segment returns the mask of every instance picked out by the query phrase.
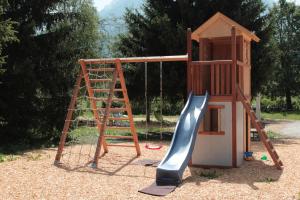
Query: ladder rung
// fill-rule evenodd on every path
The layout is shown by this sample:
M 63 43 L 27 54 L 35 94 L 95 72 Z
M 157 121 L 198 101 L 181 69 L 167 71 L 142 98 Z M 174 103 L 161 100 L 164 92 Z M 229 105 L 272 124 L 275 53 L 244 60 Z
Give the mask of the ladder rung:
M 129 120 L 129 118 L 125 117 L 124 118 L 120 117 L 109 117 L 109 120 L 117 120 L 115 121 L 119 120 L 120 121 L 125 120 Z
M 94 83 L 101 82 L 112 82 L 112 79 L 90 79 L 90 82 Z
M 106 101 L 109 99 L 107 98 L 92 98 L 93 100 L 98 101 Z M 122 102 L 125 101 L 124 99 L 120 98 L 113 98 L 112 101 Z
M 90 68 L 86 70 L 89 70 L 87 71 L 94 72 L 112 72 L 116 69 L 114 68 Z
M 110 92 L 110 89 L 91 89 L 95 92 Z M 119 89 L 113 89 L 114 92 L 119 92 L 124 90 L 117 88 Z
M 125 130 L 131 129 L 131 127 L 123 126 L 125 127 L 121 126 L 107 126 L 105 127 L 109 130 L 118 130 L 116 129 L 124 130 L 127 129 Z
M 105 138 L 115 138 L 119 139 L 117 138 L 122 139 L 133 139 L 133 137 L 132 136 L 128 136 L 116 135 L 105 135 Z
M 124 107 L 120 107 L 122 108 L 112 108 L 108 109 L 111 111 L 109 112 L 118 111 L 126 111 L 128 110 Z M 98 108 L 98 110 L 103 111 L 107 110 L 105 109 L 107 108 Z
M 135 147 L 135 145 L 131 145 L 117 144 L 107 144 L 107 146 L 112 146 L 125 147 Z

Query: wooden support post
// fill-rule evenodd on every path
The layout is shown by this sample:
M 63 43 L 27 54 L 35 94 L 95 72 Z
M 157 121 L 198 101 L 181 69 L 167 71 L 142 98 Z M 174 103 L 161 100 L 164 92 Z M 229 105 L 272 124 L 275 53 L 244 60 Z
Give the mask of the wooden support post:
M 192 68 L 191 64 L 192 58 L 192 41 L 191 37 L 192 31 L 191 33 L 191 28 L 188 28 L 187 31 L 187 53 L 188 57 L 187 66 L 187 95 L 189 95 L 189 94 L 192 89 L 192 83 L 193 85 L 192 80 L 193 82 L 192 77 L 193 76 L 191 68 Z
M 77 78 L 74 89 L 72 95 L 71 101 L 69 105 L 67 114 L 63 129 L 62 134 L 60 138 L 59 146 L 57 152 L 55 159 L 54 164 L 58 164 L 60 161 L 63 150 L 65 143 L 67 135 L 70 125 L 76 102 L 78 94 L 80 89 L 80 85 L 83 77 L 83 74 L 81 70 L 80 73 Z
M 199 82 L 198 84 L 199 84 L 200 95 L 202 95 L 206 92 L 204 91 L 203 90 L 204 86 L 205 87 L 204 83 L 205 84 L 203 79 L 203 75 L 202 75 L 204 70 L 203 69 L 204 66 L 199 65 L 197 68 L 198 72 L 199 70 L 198 78 L 197 78 Z M 198 48 L 199 52 L 199 61 L 203 59 L 204 43 L 203 45 L 204 39 L 203 41 L 200 37 L 199 40 L 199 44 L 198 42 L 199 50 Z
M 233 25 L 231 32 L 231 47 L 232 65 L 232 167 L 237 167 L 237 152 L 236 133 L 237 124 L 236 115 L 236 72 L 236 66 L 237 62 L 236 57 L 236 30 L 234 26 Z
M 119 59 L 116 62 L 116 68 L 119 75 L 121 87 L 123 91 L 123 95 L 125 102 L 125 104 L 129 120 L 130 124 L 131 134 L 132 132 L 135 148 L 136 148 L 137 156 L 140 156 L 141 154 L 140 146 L 139 145 L 138 138 L 134 124 L 133 117 L 133 116 L 129 99 L 125 82 L 125 80 L 122 68 L 121 67 L 121 63 Z
M 109 95 L 108 96 L 105 110 L 102 122 L 101 121 L 100 132 L 98 139 L 97 145 L 94 157 L 93 167 L 95 168 L 98 166 L 98 162 L 102 144 L 105 143 L 105 137 L 104 137 L 107 124 L 107 121 L 110 116 L 110 111 L 115 87 L 117 80 L 118 73 L 116 69 L 115 69 L 113 73 L 113 76 L 109 91 Z M 105 151 L 105 147 L 104 149 L 105 153 L 107 150 Z

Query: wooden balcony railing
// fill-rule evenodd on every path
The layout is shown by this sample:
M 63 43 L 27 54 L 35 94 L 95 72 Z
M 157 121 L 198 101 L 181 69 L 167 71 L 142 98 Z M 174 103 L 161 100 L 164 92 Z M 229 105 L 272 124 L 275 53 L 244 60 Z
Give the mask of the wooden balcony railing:
M 205 91 L 209 91 L 210 95 L 215 96 L 230 96 L 232 91 L 231 86 L 231 76 L 232 60 L 215 60 L 211 61 L 194 61 L 191 63 L 192 89 L 197 95 L 201 95 L 205 93 Z
M 203 95 L 207 91 L 213 96 L 232 96 L 232 68 L 233 64 L 232 60 L 214 60 L 210 61 L 191 61 L 191 71 L 190 75 L 191 85 L 192 89 L 196 95 Z M 240 88 L 244 88 L 244 73 L 250 72 L 250 68 L 247 69 L 248 65 L 240 61 L 237 61 L 236 70 L 236 83 Z M 250 77 L 249 74 L 246 75 Z

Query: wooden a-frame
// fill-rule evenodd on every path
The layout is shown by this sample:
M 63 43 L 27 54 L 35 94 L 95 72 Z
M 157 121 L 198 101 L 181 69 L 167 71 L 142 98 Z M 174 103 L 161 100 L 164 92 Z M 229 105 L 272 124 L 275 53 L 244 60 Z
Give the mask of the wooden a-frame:
M 114 59 L 116 60 L 112 63 L 116 66 L 113 68 L 101 68 L 87 69 L 87 61 L 83 60 L 79 60 L 80 66 L 81 64 L 81 69 L 76 81 L 73 92 L 71 101 L 69 105 L 68 111 L 61 136 L 59 145 L 55 159 L 55 163 L 58 164 L 60 161 L 67 136 L 70 126 L 71 121 L 79 92 L 80 86 L 82 79 L 84 79 L 88 94 L 91 107 L 91 109 L 93 112 L 94 121 L 96 122 L 97 128 L 99 132 L 99 136 L 96 149 L 92 163 L 92 167 L 97 167 L 102 144 L 105 153 L 109 152 L 108 151 L 108 146 L 135 147 L 137 155 L 138 156 L 141 154 L 140 147 L 139 148 L 138 138 L 134 124 L 133 117 L 129 100 L 127 90 L 123 73 L 120 59 Z M 97 72 L 105 71 L 112 72 L 113 74 L 111 79 L 90 79 L 88 71 L 99 71 Z M 132 139 L 135 145 L 127 145 L 107 144 L 105 138 L 119 138 Z M 117 135 L 111 136 L 109 135 L 105 135 L 105 131 L 110 128 L 115 129 L 130 129 L 132 136 L 127 136 Z M 130 127 L 107 126 L 108 120 L 128 120 Z M 127 112 L 128 117 L 124 118 L 112 117 L 110 115 L 114 110 L 119 111 L 123 111 Z M 96 83 L 98 82 L 110 82 L 110 88 L 93 88 L 91 83 Z M 104 115 L 100 116 L 98 111 L 102 109 L 97 107 L 96 101 L 103 101 L 106 103 L 106 107 L 104 110 Z M 121 108 L 111 108 L 112 103 L 113 101 L 124 102 L 125 107 Z M 108 98 L 96 98 L 95 95 L 96 92 L 104 92 L 108 93 Z M 122 92 L 123 98 L 114 98 L 114 92 L 117 91 Z M 118 80 L 120 82 L 121 88 L 115 89 L 115 87 Z

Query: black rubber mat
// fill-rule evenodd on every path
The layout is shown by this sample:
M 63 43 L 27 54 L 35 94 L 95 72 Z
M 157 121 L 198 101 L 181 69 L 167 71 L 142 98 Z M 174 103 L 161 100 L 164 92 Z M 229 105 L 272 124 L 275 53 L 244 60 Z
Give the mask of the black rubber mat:
M 160 186 L 155 183 L 157 182 L 154 182 L 154 183 L 147 187 L 140 190 L 139 191 L 139 192 L 150 195 L 159 196 L 165 196 L 170 193 L 174 191 L 176 188 L 176 186 L 167 186 L 163 185 L 165 186 Z

